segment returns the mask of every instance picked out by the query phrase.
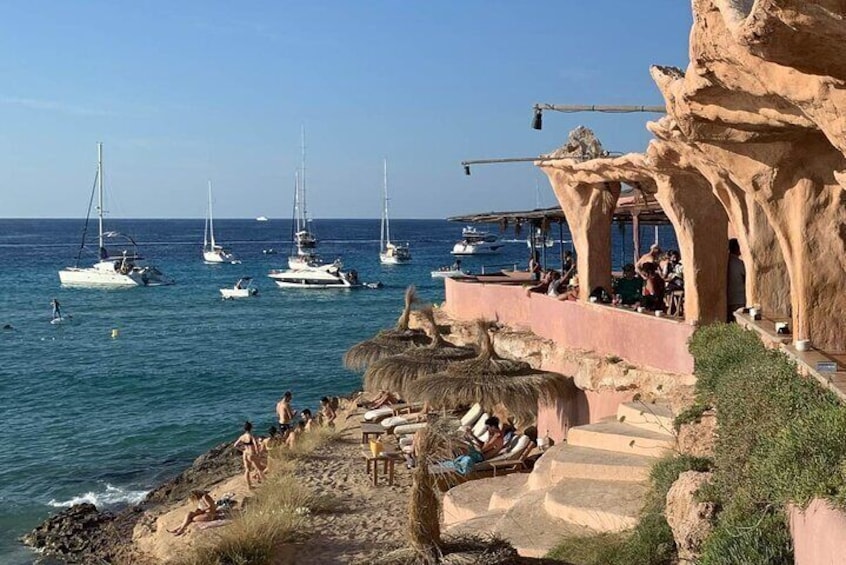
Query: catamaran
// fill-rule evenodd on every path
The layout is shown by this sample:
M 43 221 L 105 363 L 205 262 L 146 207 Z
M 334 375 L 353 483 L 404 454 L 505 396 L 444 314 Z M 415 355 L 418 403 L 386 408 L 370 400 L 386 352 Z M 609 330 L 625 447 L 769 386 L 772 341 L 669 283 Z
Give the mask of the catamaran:
M 380 233 L 380 262 L 383 264 L 405 264 L 411 262 L 411 254 L 408 244 L 396 244 L 391 242 L 388 206 L 387 161 L 385 158 L 384 163 L 383 204 Z
M 114 287 L 157 286 L 173 283 L 163 273 L 153 266 L 142 265 L 143 258 L 138 254 L 136 242 L 128 235 L 112 231 L 104 231 L 104 180 L 102 150 L 102 143 L 98 143 L 97 187 L 98 239 L 98 261 L 90 267 L 79 267 L 82 253 L 85 248 L 85 237 L 89 219 L 87 214 L 83 236 L 83 240 L 77 255 L 75 266 L 62 269 L 58 273 L 62 285 L 72 286 Z M 106 247 L 106 240 L 117 240 L 123 242 L 124 249 L 117 253 L 110 252 Z
M 226 250 L 223 246 L 217 245 L 215 240 L 212 207 L 212 193 L 211 180 L 208 183 L 208 214 L 206 218 L 204 233 L 203 256 L 204 262 L 208 264 L 217 264 L 228 263 L 235 264 L 240 263 L 230 251 Z

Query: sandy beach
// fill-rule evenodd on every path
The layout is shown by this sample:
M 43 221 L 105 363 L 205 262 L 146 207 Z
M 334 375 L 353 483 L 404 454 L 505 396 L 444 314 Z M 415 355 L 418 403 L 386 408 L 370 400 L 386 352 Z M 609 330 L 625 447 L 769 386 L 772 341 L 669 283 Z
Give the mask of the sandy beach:
M 363 563 L 403 545 L 408 495 L 411 484 L 410 472 L 401 464 L 397 463 L 394 484 L 389 487 L 381 476 L 379 486 L 373 487 L 361 454 L 360 414 L 352 407 L 338 413 L 338 437 L 295 463 L 294 474 L 299 482 L 318 496 L 326 495 L 332 498 L 332 512 L 310 515 L 306 521 L 306 541 L 280 546 L 276 563 Z M 226 527 L 203 529 L 191 526 L 185 535 L 177 537 L 166 531 L 176 527 L 193 505 L 186 500 L 153 519 L 140 519 L 135 528 L 132 539 L 136 549 L 149 557 L 151 562 L 166 563 L 185 556 L 198 544 L 206 542 Z M 248 503 L 252 493 L 247 489 L 243 476 L 239 473 L 214 485 L 209 491 L 216 500 L 227 494 L 237 500 L 240 507 Z

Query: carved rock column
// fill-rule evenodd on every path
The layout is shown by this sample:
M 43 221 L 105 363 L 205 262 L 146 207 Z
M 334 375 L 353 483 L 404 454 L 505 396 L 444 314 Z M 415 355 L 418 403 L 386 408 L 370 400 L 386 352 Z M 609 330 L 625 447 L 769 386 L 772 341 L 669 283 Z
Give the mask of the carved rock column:
M 566 217 L 572 236 L 577 255 L 577 265 L 580 283 L 580 299 L 586 301 L 592 289 L 601 286 L 611 291 L 611 225 L 621 187 L 619 182 L 581 183 L 573 182 L 570 174 L 551 166 L 541 166 L 549 178 L 556 196 Z
M 728 220 L 724 209 L 712 193 L 710 185 L 700 174 L 685 174 L 663 175 L 655 176 L 657 190 L 656 197 L 674 227 L 684 267 L 685 295 L 685 319 L 689 322 L 709 323 L 724 320 L 726 316 L 726 293 L 728 250 Z

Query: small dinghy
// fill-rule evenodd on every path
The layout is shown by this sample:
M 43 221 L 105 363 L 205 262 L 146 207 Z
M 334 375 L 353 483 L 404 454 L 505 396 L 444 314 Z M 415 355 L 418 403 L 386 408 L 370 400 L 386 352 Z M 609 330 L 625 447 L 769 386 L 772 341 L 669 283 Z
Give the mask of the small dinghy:
M 252 287 L 252 277 L 244 277 L 239 279 L 233 287 L 219 289 L 223 299 L 227 299 L 244 298 L 256 296 L 258 293 L 258 289 Z

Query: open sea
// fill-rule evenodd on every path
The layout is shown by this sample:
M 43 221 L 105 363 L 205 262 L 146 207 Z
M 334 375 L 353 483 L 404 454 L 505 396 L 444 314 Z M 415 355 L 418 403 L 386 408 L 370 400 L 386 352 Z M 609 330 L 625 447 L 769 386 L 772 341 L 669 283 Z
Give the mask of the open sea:
M 394 220 L 391 227 L 397 242 L 410 242 L 413 261 L 410 265 L 381 266 L 378 259 L 379 220 L 316 220 L 314 225 L 323 259 L 342 257 L 346 269 L 356 269 L 362 281 L 384 283 L 381 289 L 333 290 L 279 289 L 266 275 L 270 269 L 286 267 L 291 231 L 291 220 L 215 220 L 216 238 L 234 251 L 243 264 L 211 266 L 202 263 L 203 220 L 108 220 L 108 228 L 132 234 L 149 262 L 177 281 L 174 286 L 115 290 L 63 288 L 56 271 L 74 263 L 81 237 L 81 220 L 0 220 L 0 326 L 11 324 L 12 330 L 0 330 L 0 455 L 0 564 L 31 563 L 34 555 L 15 540 L 52 513 L 78 502 L 91 502 L 104 509 L 139 501 L 152 486 L 177 474 L 212 445 L 237 438 L 244 420 L 250 419 L 261 434 L 274 422 L 274 405 L 285 390 L 293 390 L 295 408 L 316 408 L 320 396 L 345 394 L 360 388 L 360 376 L 342 368 L 343 351 L 397 321 L 406 285 L 415 284 L 423 301 L 439 303 L 443 300 L 443 282 L 430 278 L 430 271 L 454 261 L 449 252 L 461 235 L 461 225 L 438 220 Z M 527 265 L 527 243 L 510 232 L 502 236 L 506 243 L 498 255 L 461 258 L 464 269 L 474 272 Z M 223 302 L 217 289 L 231 286 L 241 276 L 252 276 L 260 292 L 257 298 Z M 614 268 L 632 259 L 631 233 L 614 228 Z M 60 300 L 63 313 L 73 315 L 70 324 L 50 325 L 52 298 Z M 660 229 L 659 240 L 666 248 L 676 244 L 671 226 Z M 558 244 L 546 250 L 549 265 L 560 265 Z M 652 228 L 643 227 L 642 242 L 652 242 Z M 95 260 L 90 253 L 82 256 L 85 267 Z M 276 255 L 262 253 L 270 247 L 279 251 Z

